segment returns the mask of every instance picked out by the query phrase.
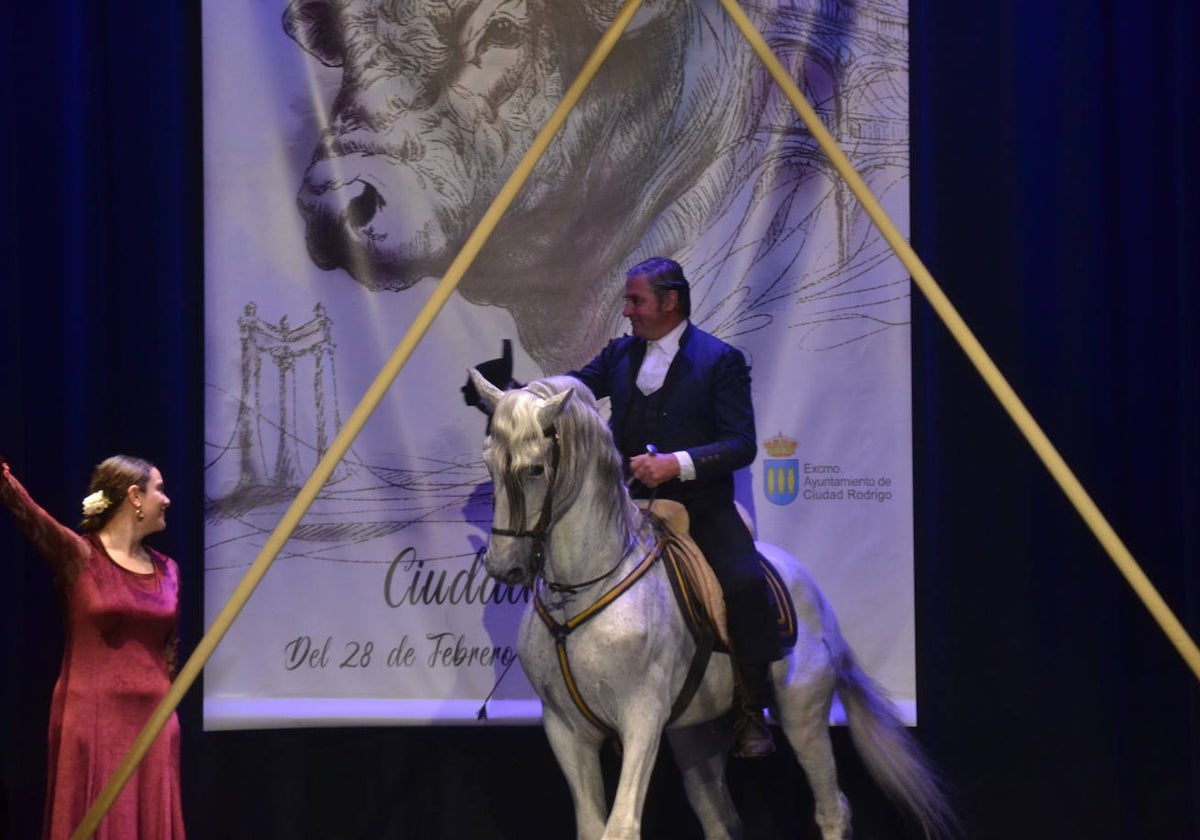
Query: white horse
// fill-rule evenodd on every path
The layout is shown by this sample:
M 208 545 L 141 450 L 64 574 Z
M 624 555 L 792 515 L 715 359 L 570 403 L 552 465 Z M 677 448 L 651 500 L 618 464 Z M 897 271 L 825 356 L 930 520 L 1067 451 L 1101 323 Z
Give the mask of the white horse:
M 591 392 L 573 377 L 553 377 L 501 392 L 472 370 L 472 380 L 494 415 L 483 453 L 495 487 L 494 521 L 486 561 L 487 572 L 503 583 L 531 585 L 535 595 L 520 624 L 518 650 L 522 665 L 543 704 L 544 729 L 572 793 L 579 840 L 638 838 L 648 784 L 664 730 L 682 774 L 687 797 L 709 839 L 741 837 L 742 826 L 725 783 L 725 766 L 733 738 L 729 715 L 735 692 L 730 658 L 721 652 L 696 660 L 699 643 L 686 622 L 660 554 L 662 530 L 632 502 L 623 481 L 621 460 Z M 795 604 L 797 637 L 787 656 L 770 667 L 774 697 L 771 707 L 809 781 L 815 800 L 815 819 L 825 840 L 851 837 L 850 808 L 838 786 L 828 718 L 835 691 L 845 709 L 852 739 L 871 775 L 890 798 L 912 813 L 928 837 L 947 836 L 955 823 L 940 786 L 881 688 L 859 668 L 824 597 L 797 561 L 778 548 L 760 542 L 759 548 L 777 568 Z M 604 742 L 615 735 L 621 751 L 621 770 L 611 812 L 607 808 L 599 754 Z M 697 660 L 703 670 L 688 680 Z

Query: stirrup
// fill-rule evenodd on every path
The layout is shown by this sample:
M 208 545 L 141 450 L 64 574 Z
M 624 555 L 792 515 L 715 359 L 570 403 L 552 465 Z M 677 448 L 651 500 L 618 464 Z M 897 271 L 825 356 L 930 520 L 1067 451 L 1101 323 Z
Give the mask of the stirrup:
M 761 758 L 771 755 L 775 750 L 774 740 L 761 712 L 748 708 L 741 708 L 734 722 L 734 742 L 733 755 L 738 758 Z

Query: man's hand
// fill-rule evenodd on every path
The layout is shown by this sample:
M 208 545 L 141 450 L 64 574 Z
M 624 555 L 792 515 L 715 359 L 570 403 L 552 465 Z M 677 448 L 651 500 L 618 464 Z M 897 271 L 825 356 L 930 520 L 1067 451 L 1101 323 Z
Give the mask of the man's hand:
M 652 489 L 663 483 L 679 476 L 680 470 L 678 459 L 674 454 L 646 454 L 634 456 L 630 461 L 630 469 L 632 476 L 645 486 Z

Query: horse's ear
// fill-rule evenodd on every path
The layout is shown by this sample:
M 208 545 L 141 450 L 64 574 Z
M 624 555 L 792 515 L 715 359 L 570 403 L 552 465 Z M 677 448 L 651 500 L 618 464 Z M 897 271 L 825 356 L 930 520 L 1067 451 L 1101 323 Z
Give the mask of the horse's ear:
M 572 386 L 560 393 L 545 400 L 544 404 L 538 409 L 538 423 L 544 430 L 553 426 L 564 408 L 574 394 L 575 388 Z
M 492 413 L 503 392 L 489 381 L 475 368 L 469 368 L 468 371 L 470 380 L 473 384 L 488 414 Z

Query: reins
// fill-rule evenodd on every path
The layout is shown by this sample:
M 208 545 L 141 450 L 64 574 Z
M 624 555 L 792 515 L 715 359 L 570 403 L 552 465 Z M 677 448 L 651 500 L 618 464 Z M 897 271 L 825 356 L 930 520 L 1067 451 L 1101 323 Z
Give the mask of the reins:
M 609 570 L 594 578 L 586 581 L 574 584 L 557 583 L 550 581 L 543 573 L 540 577 L 548 589 L 559 594 L 575 594 L 579 591 L 610 577 L 624 563 L 624 554 Z M 632 538 L 626 550 L 633 545 Z

